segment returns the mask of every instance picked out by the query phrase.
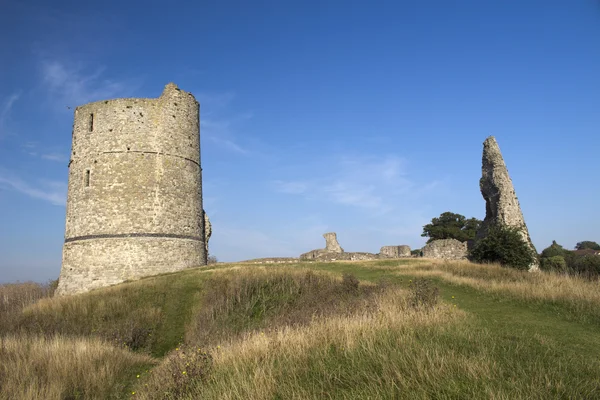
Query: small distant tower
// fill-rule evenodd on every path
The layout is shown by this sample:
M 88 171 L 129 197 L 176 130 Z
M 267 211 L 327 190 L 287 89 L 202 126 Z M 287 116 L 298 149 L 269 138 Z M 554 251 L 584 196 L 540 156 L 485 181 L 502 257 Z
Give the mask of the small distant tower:
M 71 157 L 69 172 L 65 238 L 61 273 L 57 291 L 57 295 L 72 294 L 143 277 L 206 264 L 204 217 L 202 198 L 202 172 L 200 159 L 199 104 L 192 94 L 183 91 L 171 82 L 165 88 L 161 96 L 155 99 L 117 99 L 91 103 L 75 108 Z

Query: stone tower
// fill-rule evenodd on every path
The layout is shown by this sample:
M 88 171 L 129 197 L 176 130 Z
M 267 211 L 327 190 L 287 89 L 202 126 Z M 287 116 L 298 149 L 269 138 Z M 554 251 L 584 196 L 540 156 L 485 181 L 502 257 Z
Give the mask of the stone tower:
M 199 105 L 192 94 L 183 91 L 170 82 L 157 99 L 119 99 L 96 102 L 77 107 L 75 111 L 69 172 L 65 238 L 62 265 L 57 295 L 72 294 L 143 277 L 206 264 L 204 220 L 202 198 L 202 172 L 200 160 Z
M 490 136 L 483 142 L 482 171 L 482 177 L 480 180 L 480 189 L 483 197 L 486 203 L 486 213 L 485 218 L 477 234 L 477 239 L 485 237 L 490 226 L 496 224 L 504 226 L 517 228 L 523 240 L 534 254 L 538 254 L 532 242 L 516 195 L 514 187 L 498 145 L 494 136 Z M 528 268 L 533 271 L 538 269 L 537 260 Z

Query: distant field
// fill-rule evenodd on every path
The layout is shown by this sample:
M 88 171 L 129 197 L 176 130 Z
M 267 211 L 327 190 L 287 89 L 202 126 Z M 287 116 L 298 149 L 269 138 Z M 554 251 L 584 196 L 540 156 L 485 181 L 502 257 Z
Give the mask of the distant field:
M 600 399 L 600 283 L 577 278 L 542 273 L 536 274 L 463 262 L 408 259 L 356 262 L 268 264 L 219 264 L 144 279 L 71 297 L 48 298 L 49 289 L 29 284 L 0 286 L 0 399 L 101 399 L 112 398 L 173 399 L 296 399 L 319 398 L 344 399 L 391 398 L 420 399 L 490 398 L 495 399 Z

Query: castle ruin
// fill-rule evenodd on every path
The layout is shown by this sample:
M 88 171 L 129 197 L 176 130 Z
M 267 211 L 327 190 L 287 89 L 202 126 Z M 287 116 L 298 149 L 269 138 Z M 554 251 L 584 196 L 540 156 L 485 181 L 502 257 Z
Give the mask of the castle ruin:
M 205 221 L 202 199 L 202 172 L 200 158 L 199 105 L 194 96 L 169 83 L 159 98 L 151 99 L 130 98 L 100 101 L 77 107 L 75 111 L 69 171 L 65 237 L 61 272 L 57 291 L 58 295 L 79 293 L 129 280 L 206 264 Z

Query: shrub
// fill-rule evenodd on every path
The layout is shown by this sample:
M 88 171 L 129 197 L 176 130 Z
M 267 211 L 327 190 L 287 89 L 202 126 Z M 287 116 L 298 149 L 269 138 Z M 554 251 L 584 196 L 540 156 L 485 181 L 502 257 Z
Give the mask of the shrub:
M 590 279 L 594 278 L 598 278 L 600 275 L 600 256 L 594 255 L 584 255 L 575 257 L 573 264 L 573 268 L 574 272 Z
M 600 246 L 598 243 L 591 241 L 581 241 L 583 242 L 578 242 L 575 247 L 576 250 L 592 249 L 593 250 L 600 250 Z
M 553 256 L 551 257 L 544 257 L 540 259 L 540 268 L 545 271 L 552 271 L 567 272 L 567 264 L 563 256 Z
M 209 255 L 207 259 L 207 264 L 216 264 L 218 261 L 217 257 L 213 255 Z
M 470 257 L 473 261 L 481 263 L 490 263 L 494 262 L 506 266 L 524 270 L 528 269 L 530 265 L 534 263 L 536 259 L 536 255 L 531 250 L 527 243 L 523 240 L 519 228 L 493 225 L 488 230 L 487 236 L 476 242 L 470 252 Z
M 418 278 L 413 281 L 411 281 L 409 286 L 410 290 L 409 304 L 413 307 L 433 308 L 438 303 L 439 297 L 439 290 L 430 279 Z
M 555 241 L 553 241 L 551 245 L 542 251 L 541 256 L 541 258 L 548 258 L 558 256 L 566 257 L 565 256 L 568 251 L 568 250 L 565 249 Z
M 359 285 L 359 281 L 354 275 L 345 273 L 343 275 L 342 283 L 344 288 L 346 292 L 354 294 L 358 294 Z

